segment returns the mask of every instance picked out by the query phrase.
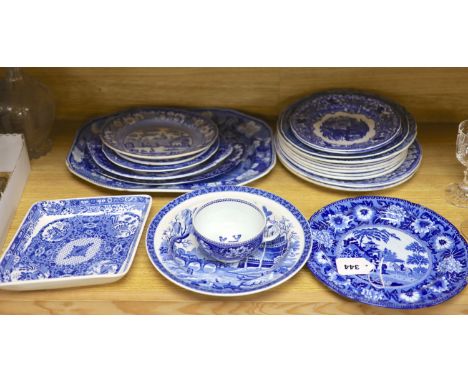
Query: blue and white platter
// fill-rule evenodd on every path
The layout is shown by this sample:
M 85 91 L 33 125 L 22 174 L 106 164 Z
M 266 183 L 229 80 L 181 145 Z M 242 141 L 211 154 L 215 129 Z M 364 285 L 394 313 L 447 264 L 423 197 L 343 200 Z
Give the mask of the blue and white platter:
M 223 144 L 221 148 L 216 154 L 212 161 L 206 162 L 201 164 L 195 168 L 181 169 L 176 171 L 170 170 L 163 172 L 138 172 L 117 166 L 109 160 L 102 150 L 102 146 L 99 140 L 95 139 L 90 139 L 87 143 L 87 149 L 93 161 L 105 171 L 126 179 L 141 181 L 150 181 L 159 182 L 193 177 L 196 175 L 206 173 L 222 164 L 226 159 L 230 157 L 234 150 L 234 146 L 227 144 Z M 241 156 L 243 152 L 239 152 L 237 157 Z M 238 165 L 237 163 L 233 163 L 232 166 Z
M 466 241 L 453 225 L 435 212 L 422 206 L 402 199 L 374 196 L 364 196 L 339 201 L 329 205 L 316 212 L 309 220 L 312 236 L 312 254 L 307 264 L 313 275 L 335 292 L 350 299 L 364 303 L 388 308 L 405 309 L 423 308 L 439 304 L 453 297 L 465 288 L 467 281 L 468 246 Z M 337 260 L 350 262 L 352 258 L 363 258 L 372 265 L 370 273 L 346 275 L 337 266 Z
M 213 157 L 217 154 L 219 159 L 218 149 L 222 152 L 226 150 L 225 145 L 220 147 L 220 139 L 218 138 L 217 142 L 211 146 L 205 151 L 194 157 L 186 157 L 190 159 L 182 162 L 176 160 L 176 163 L 168 161 L 151 162 L 141 163 L 137 161 L 127 159 L 118 154 L 105 145 L 101 145 L 102 151 L 109 161 L 118 167 L 137 172 L 148 172 L 155 173 L 162 172 L 186 170 L 202 164 Z
M 181 196 L 172 201 L 157 214 L 149 225 L 146 241 L 148 255 L 155 268 L 166 278 L 181 287 L 197 293 L 219 296 L 237 296 L 251 294 L 267 290 L 279 285 L 293 276 L 301 269 L 308 259 L 311 247 L 309 227 L 304 217 L 292 204 L 278 196 L 262 190 L 247 187 L 231 186 L 221 186 L 198 190 Z M 269 223 L 279 228 L 279 235 L 272 244 L 265 244 L 254 252 L 245 260 L 233 263 L 220 262 L 207 255 L 198 243 L 193 233 L 192 216 L 195 210 L 209 202 L 218 199 L 240 199 L 253 204 L 262 209 Z
M 333 189 L 359 192 L 366 191 L 374 191 L 394 187 L 403 183 L 410 179 L 415 173 L 421 164 L 422 158 L 422 148 L 416 140 L 408 150 L 408 155 L 402 164 L 395 170 L 385 175 L 366 180 L 342 180 L 334 179 L 319 175 L 299 166 L 287 158 L 278 146 L 277 150 L 278 158 L 287 169 L 299 177 L 309 182 L 325 187 Z
M 321 93 L 301 100 L 292 113 L 289 120 L 293 134 L 304 144 L 317 150 L 335 153 L 360 153 L 373 151 L 389 143 L 401 131 L 401 122 L 399 114 L 391 105 L 380 98 L 359 92 L 343 91 L 336 90 L 329 92 Z
M 406 150 L 415 140 L 417 133 L 417 126 L 414 118 L 401 107 L 397 105 L 393 105 L 394 109 L 399 112 L 402 123 L 402 127 L 400 133 L 386 145 L 374 152 L 361 152 L 345 154 L 338 154 L 330 152 L 317 150 L 308 146 L 303 143 L 293 134 L 289 121 L 290 116 L 297 104 L 293 104 L 281 115 L 278 121 L 278 138 L 281 144 L 290 148 L 305 158 L 330 163 L 339 163 L 344 164 L 351 163 L 371 163 L 380 161 L 384 159 L 393 157 Z
M 115 196 L 44 201 L 38 202 L 31 207 L 6 251 L 0 261 L 0 289 L 13 290 L 32 290 L 62 288 L 110 283 L 116 281 L 126 275 L 132 263 L 150 208 L 152 200 L 148 195 L 133 195 L 131 196 Z
M 123 191 L 146 192 L 187 192 L 206 187 L 212 187 L 224 185 L 241 185 L 246 184 L 262 177 L 272 170 L 276 162 L 276 157 L 272 137 L 271 128 L 264 122 L 260 120 L 233 110 L 221 109 L 204 109 L 191 111 L 213 121 L 218 127 L 222 144 L 231 145 L 235 147 L 242 147 L 242 154 L 236 165 L 226 169 L 222 164 L 213 170 L 219 172 L 212 177 L 202 177 L 194 179 L 190 179 L 186 181 L 172 182 L 178 184 L 153 183 L 121 178 L 114 174 L 105 171 L 93 161 L 87 149 L 87 142 L 95 140 L 100 134 L 107 117 L 97 118 L 85 124 L 78 132 L 66 160 L 67 167 L 75 175 L 93 184 L 110 189 Z
M 192 155 L 205 150 L 215 142 L 218 136 L 218 128 L 211 120 L 181 109 L 152 109 L 148 108 L 129 110 L 118 114 L 109 118 L 105 123 L 100 135 L 103 143 L 115 151 L 131 157 L 141 158 L 160 159 L 178 158 Z

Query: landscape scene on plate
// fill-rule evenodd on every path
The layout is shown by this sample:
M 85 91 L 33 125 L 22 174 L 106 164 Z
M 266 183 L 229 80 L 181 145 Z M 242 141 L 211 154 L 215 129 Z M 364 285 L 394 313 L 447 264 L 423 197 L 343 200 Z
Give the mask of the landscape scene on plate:
M 279 277 L 290 270 L 290 266 L 301 256 L 299 236 L 292 228 L 291 222 L 284 217 L 276 218 L 270 210 L 263 206 L 263 210 L 267 217 L 267 226 L 276 227 L 280 232 L 277 238 L 259 248 L 243 261 L 232 263 L 218 262 L 205 253 L 193 235 L 192 216 L 194 210 L 186 209 L 179 213 L 163 233 L 159 251 L 165 266 L 177 277 L 188 285 L 210 291 L 226 292 L 247 290 L 257 284 L 261 284 Z
M 313 246 L 312 255 L 308 264 L 313 273 L 333 289 L 347 297 L 374 304 L 391 307 L 410 307 L 414 304 L 421 306 L 427 306 L 444 301 L 455 294 L 466 285 L 465 277 L 467 268 L 466 243 L 453 226 L 434 213 L 421 207 L 402 200 L 390 200 L 383 198 L 368 198 L 364 197 L 354 200 L 344 200 L 328 206 L 312 217 L 310 222 L 312 230 Z M 336 266 L 336 258 L 366 258 L 374 267 L 370 273 L 365 275 L 339 275 Z

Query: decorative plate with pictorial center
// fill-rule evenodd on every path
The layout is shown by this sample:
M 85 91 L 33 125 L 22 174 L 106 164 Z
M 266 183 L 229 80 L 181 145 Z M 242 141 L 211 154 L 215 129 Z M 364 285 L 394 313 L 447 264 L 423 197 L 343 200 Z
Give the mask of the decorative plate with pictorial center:
M 150 196 L 143 195 L 116 196 L 74 199 L 67 199 L 38 202 L 32 206 L 8 248 L 0 261 L 0 289 L 17 290 L 25 290 L 48 289 L 110 283 L 118 280 L 127 273 L 131 265 L 148 215 L 152 200 Z
M 215 142 L 218 136 L 218 129 L 215 123 L 211 120 L 184 110 L 170 109 L 141 109 L 139 110 L 131 110 L 117 114 L 107 120 L 101 134 L 102 142 L 115 151 L 131 157 L 157 159 L 165 159 L 189 156 L 205 150 Z
M 323 208 L 313 215 L 309 221 L 312 232 L 312 253 L 307 266 L 317 278 L 334 291 L 345 297 L 364 303 L 388 308 L 411 309 L 427 307 L 444 302 L 462 291 L 466 287 L 468 252 L 467 243 L 455 227 L 443 217 L 423 206 L 400 199 L 384 197 L 363 196 L 339 201 Z M 354 258 L 363 258 L 373 266 L 371 273 L 363 274 L 345 275 L 339 272 L 336 264 L 338 259 L 348 260 Z
M 401 129 L 400 117 L 395 109 L 388 103 L 374 96 L 348 91 L 331 91 L 312 96 L 300 102 L 290 117 L 291 130 L 301 142 L 307 146 L 326 152 L 347 154 L 352 153 L 361 153 L 375 150 L 385 145 L 398 135 Z
M 147 251 L 152 263 L 163 276 L 183 288 L 202 294 L 222 296 L 237 296 L 255 293 L 270 289 L 286 281 L 299 271 L 308 259 L 310 251 L 310 230 L 306 220 L 294 206 L 278 196 L 262 190 L 247 187 L 225 186 L 198 190 L 181 196 L 172 201 L 159 212 L 150 224 L 146 239 Z M 193 233 L 192 217 L 196 209 L 216 199 L 241 199 L 253 204 L 262 209 L 267 219 L 267 227 L 271 232 L 275 231 L 277 236 L 272 240 L 253 252 L 247 259 L 233 263 L 220 262 L 209 256 L 199 244 Z
M 275 166 L 276 160 L 271 128 L 263 121 L 248 115 L 230 109 L 205 109 L 192 111 L 212 120 L 218 125 L 220 133 L 220 139 L 227 144 L 235 146 L 242 145 L 243 149 L 242 155 L 236 166 L 212 178 L 199 180 L 192 182 L 169 185 L 165 184 L 144 184 L 116 178 L 102 170 L 92 159 L 87 149 L 87 142 L 98 137 L 107 118 L 105 117 L 97 118 L 87 123 L 78 131 L 74 142 L 67 156 L 66 163 L 69 170 L 77 176 L 93 184 L 110 189 L 123 191 L 146 192 L 187 192 L 202 188 L 224 185 L 235 185 L 246 184 L 264 176 Z

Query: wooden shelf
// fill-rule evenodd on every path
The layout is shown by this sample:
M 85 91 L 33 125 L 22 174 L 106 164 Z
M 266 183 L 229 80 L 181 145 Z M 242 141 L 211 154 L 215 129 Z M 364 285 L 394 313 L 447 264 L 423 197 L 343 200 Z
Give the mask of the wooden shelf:
M 24 292 L 0 292 L 0 314 L 61 314 L 65 313 L 84 314 L 128 313 L 135 314 L 153 313 L 158 314 L 180 313 L 201 314 L 217 313 L 224 314 L 239 314 L 252 313 L 281 314 L 285 313 L 306 314 L 320 313 L 331 314 L 347 313 L 402 314 L 420 314 L 424 313 L 453 314 L 468 313 L 468 289 L 452 299 L 438 306 L 414 311 L 398 311 L 368 306 L 344 299 L 329 290 L 313 277 L 307 269 L 303 269 L 293 278 L 279 287 L 259 294 L 236 298 L 223 298 L 198 295 L 178 287 L 161 276 L 151 264 L 146 254 L 144 235 L 139 245 L 135 260 L 128 275 L 120 281 L 109 285 L 46 291 Z M 419 129 L 419 140 L 422 144 L 424 156 L 421 167 L 411 180 L 396 188 L 367 194 L 374 194 L 404 198 L 431 208 L 449 220 L 459 229 L 462 221 L 468 219 L 468 211 L 453 207 L 444 201 L 444 188 L 448 183 L 461 180 L 462 168 L 455 159 L 455 146 L 456 124 L 423 125 Z M 67 171 L 64 161 L 80 123 L 62 121 L 57 123 L 53 150 L 45 157 L 32 161 L 32 171 L 16 215 L 10 228 L 4 250 L 16 231 L 30 205 L 38 200 L 122 194 L 94 186 L 79 179 Z M 306 218 L 328 203 L 358 194 L 325 189 L 306 182 L 289 173 L 279 162 L 270 174 L 250 185 L 275 193 L 295 204 Z M 178 194 L 153 194 L 153 203 L 149 220 L 167 203 Z

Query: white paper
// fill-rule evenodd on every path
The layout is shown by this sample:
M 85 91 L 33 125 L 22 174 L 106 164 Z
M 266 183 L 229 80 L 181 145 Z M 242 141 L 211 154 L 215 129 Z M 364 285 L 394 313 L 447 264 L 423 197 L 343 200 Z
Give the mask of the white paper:
M 374 270 L 374 265 L 364 258 L 337 258 L 336 261 L 337 270 L 340 275 L 364 275 L 368 274 Z

